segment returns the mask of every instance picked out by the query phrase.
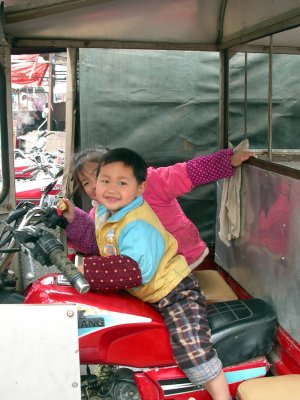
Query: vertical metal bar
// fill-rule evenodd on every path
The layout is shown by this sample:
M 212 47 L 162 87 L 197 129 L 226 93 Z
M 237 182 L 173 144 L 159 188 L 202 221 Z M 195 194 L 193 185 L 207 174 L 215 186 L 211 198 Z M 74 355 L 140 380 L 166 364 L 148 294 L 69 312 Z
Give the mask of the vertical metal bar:
M 269 53 L 269 75 L 268 96 L 268 153 L 269 161 L 272 161 L 272 67 L 273 41 L 273 37 L 271 34 L 270 38 Z
M 220 52 L 221 64 L 221 71 L 220 94 L 220 129 L 219 148 L 228 148 L 228 117 L 229 109 L 228 111 L 229 105 L 229 50 L 227 49 Z
M 7 44 L 4 31 L 4 3 L 5 2 L 1 1 L 0 6 L 0 43 L 5 45 L 6 44 Z
M 7 103 L 6 80 L 5 71 L 3 66 L 0 62 L 0 102 L 1 106 L 0 113 L 0 148 L 1 152 L 0 159 L 2 174 L 0 182 L 0 203 L 2 203 L 5 198 L 8 194 L 10 187 L 10 181 L 9 170 L 10 172 L 9 163 L 9 141 L 8 137 L 9 133 L 8 131 L 7 112 Z
M 245 54 L 244 63 L 244 139 L 247 139 L 247 111 L 248 89 L 248 73 L 247 69 L 248 63 L 248 54 L 246 50 Z
M 66 115 L 65 113 L 66 125 L 65 153 L 64 172 L 63 195 L 67 197 L 73 193 L 73 181 L 71 178 L 71 163 L 72 155 L 74 151 L 75 135 L 75 124 L 76 120 L 75 115 L 76 106 L 75 108 L 76 98 L 77 66 L 78 50 L 74 48 L 67 48 L 67 85 L 66 108 Z
M 69 198 L 73 192 L 74 194 L 74 189 L 71 171 L 72 155 L 74 150 L 75 136 L 75 113 L 76 89 L 77 75 L 76 77 L 77 66 L 78 50 L 74 48 L 67 48 L 67 86 L 66 101 L 65 128 L 66 136 L 65 134 L 64 163 L 64 173 L 62 195 Z M 67 243 L 65 231 L 61 228 L 60 238 L 66 250 L 67 248 Z
M 0 204 L 8 197 L 10 201 L 14 201 L 14 193 L 12 196 L 10 191 L 12 179 L 14 178 L 12 165 L 13 161 L 11 157 L 12 137 L 13 139 L 12 119 L 11 108 L 12 110 L 11 98 L 11 89 L 9 89 L 11 76 L 10 75 L 11 68 L 10 61 L 10 52 L 6 40 L 4 32 L 4 2 L 0 2 L 0 7 L 0 167 L 1 171 L 0 178 Z
M 54 78 L 55 64 L 54 58 L 54 54 L 50 52 L 49 57 L 49 71 L 48 90 L 48 106 L 47 125 L 47 130 L 50 131 L 51 129 L 51 124 L 53 112 L 53 87 L 55 83 Z

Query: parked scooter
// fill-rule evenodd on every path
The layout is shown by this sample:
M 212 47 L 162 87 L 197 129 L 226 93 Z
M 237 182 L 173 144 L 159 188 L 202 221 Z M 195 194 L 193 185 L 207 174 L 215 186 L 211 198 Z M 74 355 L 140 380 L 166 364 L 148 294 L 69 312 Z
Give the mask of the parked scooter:
M 32 167 L 33 163 L 32 159 L 28 157 L 25 152 L 19 149 L 14 149 L 14 169 L 15 179 L 28 179 L 32 178 L 33 171 L 29 168 Z
M 56 132 L 44 130 L 39 133 L 37 141 L 30 149 L 30 151 L 26 152 L 20 149 L 14 149 L 14 167 L 15 179 L 19 180 L 30 179 L 41 179 L 45 177 L 53 177 L 63 165 L 63 151 L 59 148 L 55 153 L 51 154 L 45 151 L 46 141 L 47 137 L 55 133 Z
M 177 366 L 174 360 L 168 334 L 161 315 L 150 306 L 124 292 L 100 293 L 88 292 L 89 284 L 65 255 L 62 244 L 54 235 L 44 228 L 44 223 L 53 227 L 61 221 L 54 207 L 43 206 L 43 200 L 39 207 L 27 202 L 21 203 L 9 215 L 4 223 L 0 240 L 0 268 L 0 303 L 50 304 L 61 303 L 76 303 L 78 311 L 78 326 L 80 361 L 88 367 L 81 383 L 83 400 L 95 400 L 108 397 L 114 400 L 172 400 L 209 400 L 211 397 L 203 387 L 194 387 Z M 276 316 L 272 308 L 260 299 L 249 299 L 217 303 L 208 306 L 208 317 L 212 330 L 212 341 L 223 363 L 231 394 L 235 396 L 238 385 L 244 380 L 265 375 L 268 371 L 269 365 L 265 356 L 274 345 L 276 333 Z M 16 251 L 28 252 L 43 265 L 55 265 L 63 274 L 50 274 L 36 280 L 26 289 L 24 295 L 17 294 L 15 290 L 15 278 L 9 267 L 11 259 Z M 91 366 L 98 364 L 109 366 L 104 374 L 91 373 Z
M 23 181 L 26 180 L 32 180 L 46 178 L 51 177 L 53 178 L 62 167 L 63 169 L 63 163 L 61 155 L 59 151 L 54 154 L 43 153 L 41 154 L 35 154 L 22 158 L 15 158 L 14 167 L 15 179 Z
M 64 166 L 63 151 L 60 149 L 51 154 L 45 151 L 46 141 L 46 137 L 55 133 L 52 131 L 43 130 L 39 134 L 36 142 L 27 153 L 19 149 L 14 149 L 14 162 L 15 184 L 16 202 L 27 201 L 33 202 L 35 205 L 39 204 L 43 191 L 53 180 L 62 175 Z M 58 195 L 62 188 L 62 179 L 59 179 L 52 190 L 51 195 Z

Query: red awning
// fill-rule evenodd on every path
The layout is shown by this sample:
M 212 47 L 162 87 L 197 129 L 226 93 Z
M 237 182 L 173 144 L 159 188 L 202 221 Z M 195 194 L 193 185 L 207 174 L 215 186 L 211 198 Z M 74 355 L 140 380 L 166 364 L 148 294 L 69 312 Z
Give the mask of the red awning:
M 48 68 L 49 63 L 39 61 L 39 54 L 31 54 L 29 55 L 12 56 L 11 60 L 12 64 L 11 69 L 11 83 L 21 85 L 19 86 L 24 86 L 28 85 L 33 86 L 41 86 L 44 77 Z

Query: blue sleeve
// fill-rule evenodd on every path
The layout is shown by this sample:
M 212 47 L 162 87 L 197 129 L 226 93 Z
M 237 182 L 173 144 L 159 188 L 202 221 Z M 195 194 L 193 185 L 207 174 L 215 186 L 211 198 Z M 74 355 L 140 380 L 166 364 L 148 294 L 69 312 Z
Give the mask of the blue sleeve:
M 121 255 L 130 257 L 138 263 L 142 276 L 142 283 L 144 284 L 150 281 L 156 272 L 162 257 L 163 257 L 165 250 L 165 241 L 157 229 L 143 220 L 137 220 L 139 221 L 134 221 L 126 225 L 120 234 L 118 240 L 118 244 Z

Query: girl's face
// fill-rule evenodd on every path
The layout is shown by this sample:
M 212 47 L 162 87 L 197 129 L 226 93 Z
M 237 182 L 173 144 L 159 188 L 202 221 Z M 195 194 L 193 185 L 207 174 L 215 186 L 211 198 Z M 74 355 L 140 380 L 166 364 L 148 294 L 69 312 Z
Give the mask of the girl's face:
M 138 183 L 134 175 L 131 167 L 127 166 L 122 162 L 114 162 L 100 167 L 100 172 L 98 176 L 96 193 L 98 202 L 103 205 L 113 214 L 130 203 L 144 191 L 145 182 Z
M 98 166 L 98 162 L 87 162 L 82 169 L 82 170 L 77 173 L 77 178 L 85 192 L 88 197 L 92 200 L 96 200 L 96 185 L 97 179 L 96 174 Z

